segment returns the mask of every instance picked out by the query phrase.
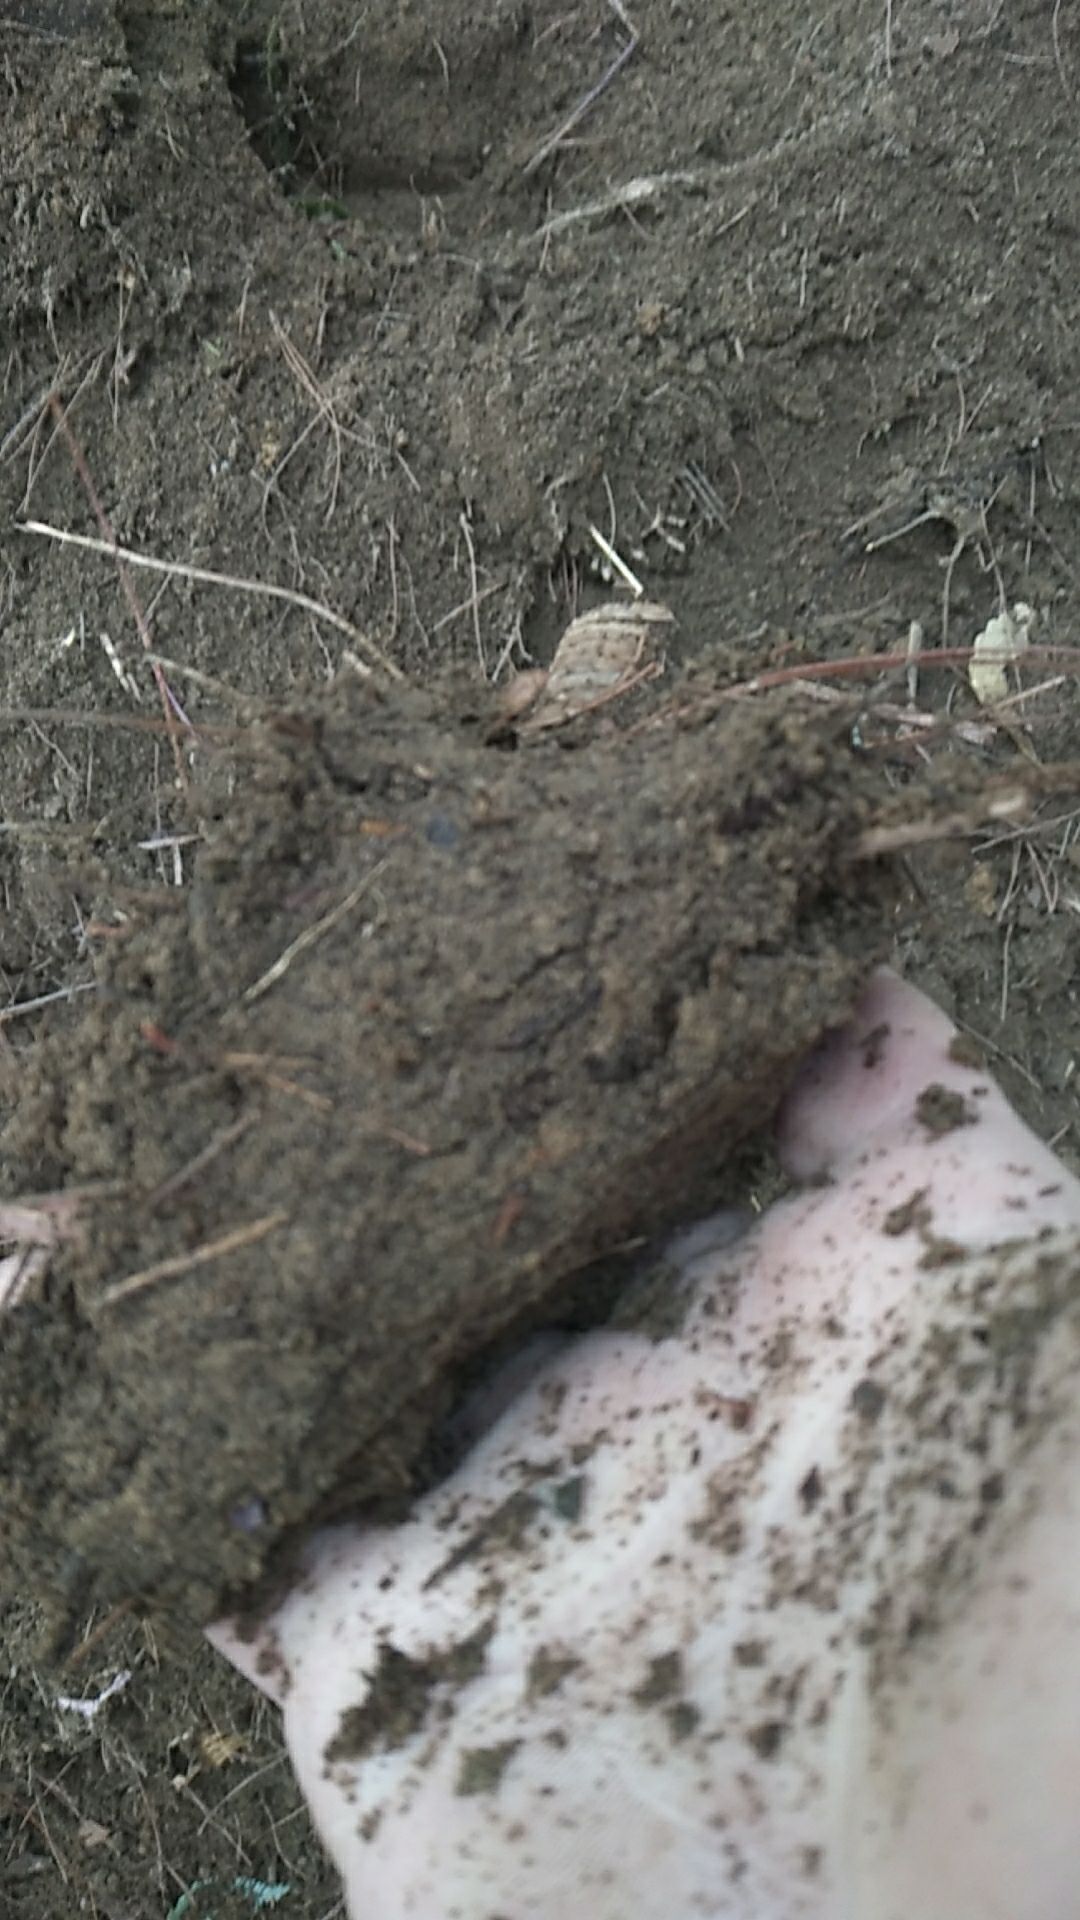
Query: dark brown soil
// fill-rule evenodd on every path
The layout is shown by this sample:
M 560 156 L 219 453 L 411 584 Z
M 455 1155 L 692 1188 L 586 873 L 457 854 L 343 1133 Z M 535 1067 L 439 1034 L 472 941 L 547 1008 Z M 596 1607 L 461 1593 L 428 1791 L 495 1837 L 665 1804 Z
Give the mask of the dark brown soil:
M 1069 795 L 1040 802 L 1033 823 L 906 854 L 886 876 L 845 859 L 885 787 L 933 795 L 1080 751 L 1080 710 L 1069 662 L 1032 661 L 1024 683 L 1067 676 L 979 736 L 949 730 L 981 717 L 956 670 L 921 670 L 915 700 L 938 729 L 897 745 L 904 672 L 859 676 L 856 709 L 743 703 L 633 734 L 638 710 L 508 752 L 473 727 L 514 667 L 545 661 L 572 612 L 610 594 L 594 526 L 680 621 L 666 703 L 678 705 L 679 659 L 701 661 L 694 696 L 769 668 L 904 649 L 910 622 L 963 646 L 1006 599 L 1034 604 L 1044 646 L 1075 639 L 1080 212 L 1074 141 L 1080 54 L 1070 13 L 1043 0 L 848 0 L 822 18 L 785 0 L 759 8 L 637 0 L 638 47 L 566 138 L 549 142 L 627 40 L 608 0 L 417 0 L 391 5 L 9 0 L 0 6 L 0 703 L 0 1118 L 8 1118 L 4 1190 L 122 1178 L 130 1199 L 97 1218 L 90 1254 L 54 1274 L 31 1341 L 4 1346 L 6 1466 L 36 1502 L 37 1578 L 62 1545 L 65 1618 L 79 1638 L 101 1621 L 98 1591 L 209 1604 L 222 1583 L 242 1585 L 274 1536 L 368 1463 L 368 1492 L 396 1487 L 460 1362 L 548 1295 L 560 1272 L 648 1231 L 700 1194 L 638 1192 L 652 1149 L 721 1191 L 735 1130 L 727 1089 L 760 1045 L 744 1127 L 762 1115 L 788 1059 L 886 949 L 978 1038 L 1030 1120 L 1076 1164 L 1078 839 Z M 193 1644 L 178 1663 L 152 1625 L 115 1625 L 60 1682 L 33 1664 L 39 1617 L 12 1559 L 3 1578 L 5 1703 L 0 1729 L 0 1912 L 158 1920 L 205 1875 L 186 1912 L 251 1913 L 238 1873 L 290 1884 L 285 1920 L 324 1920 L 337 1898 L 282 1765 L 272 1718 Z M 198 732 L 178 788 L 150 674 L 112 563 L 18 526 L 97 532 L 84 486 L 44 401 L 57 385 L 118 539 L 143 553 L 306 592 L 358 631 L 252 592 L 132 574 L 171 681 Z M 376 1411 L 354 1349 L 319 1422 L 294 1399 L 361 1268 L 386 1291 L 387 1398 Z M 108 1308 L 103 1288 L 281 1210 L 289 1224 Z M 375 707 L 342 657 L 368 638 L 415 684 Z M 257 1000 L 242 997 L 277 956 L 364 882 L 369 890 Z M 219 1472 L 214 1437 L 240 1432 L 243 1389 L 263 1408 L 253 1453 Z M 92 1694 L 122 1666 L 134 1678 L 90 1723 L 56 1710 L 56 1691 Z M 462 1311 L 448 1316 L 425 1289 L 435 1249 Z M 277 1333 L 242 1319 L 273 1272 Z M 242 1120 L 194 1183 L 159 1189 Z M 458 1126 L 431 1138 L 454 1062 Z M 185 1416 L 184 1326 L 202 1359 Z M 233 696 L 306 716 L 290 732 Z M 398 1026 L 366 1007 L 373 967 Z M 675 1101 L 712 1143 L 676 1138 Z M 500 932 L 469 908 L 472 868 Z M 155 1524 L 144 1490 L 170 1455 Z M 232 1523 L 258 1497 L 266 1534 Z M 631 928 L 638 969 L 611 975 Z M 97 993 L 9 1010 L 98 980 Z M 287 1359 L 262 1343 L 302 1326 Z M 88 1422 L 95 1379 L 118 1387 Z M 184 1417 L 192 1459 L 175 1472 Z
M 166 1604 L 204 1622 L 250 1581 L 283 1536 L 330 1506 L 400 1499 L 463 1370 L 502 1339 L 563 1317 L 597 1261 L 625 1266 L 654 1236 L 731 1198 L 734 1154 L 769 1117 L 800 1056 L 848 1007 L 869 966 L 886 951 L 890 893 L 869 863 L 851 857 L 883 783 L 850 745 L 850 715 L 787 696 L 751 708 L 698 696 L 670 723 L 536 739 L 513 754 L 485 742 L 475 710 L 411 689 L 383 695 L 355 680 L 254 732 L 223 821 L 208 823 L 191 885 L 111 944 L 94 1005 L 75 1029 L 28 1060 L 7 1151 L 20 1188 L 91 1189 L 79 1243 L 8 1321 L 0 1354 L 0 1455 L 5 1465 L 5 1560 L 42 1597 L 62 1579 L 70 1630 L 94 1601 Z

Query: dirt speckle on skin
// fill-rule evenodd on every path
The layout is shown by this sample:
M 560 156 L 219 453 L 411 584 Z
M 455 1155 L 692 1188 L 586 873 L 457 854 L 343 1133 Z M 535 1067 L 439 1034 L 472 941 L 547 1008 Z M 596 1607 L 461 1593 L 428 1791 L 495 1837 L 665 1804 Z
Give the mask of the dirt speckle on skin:
M 852 1391 L 851 1400 L 852 1408 L 859 1420 L 868 1425 L 872 1425 L 877 1422 L 883 1412 L 886 1401 L 886 1392 L 878 1383 L 869 1378 L 863 1378 Z
M 922 1089 L 916 1100 L 916 1115 L 921 1125 L 934 1137 L 943 1136 L 963 1126 L 974 1124 L 979 1116 L 960 1092 L 935 1084 Z
M 891 1029 L 887 1022 L 882 1022 L 868 1033 L 863 1041 L 863 1063 L 868 1071 L 876 1067 L 881 1057 Z
M 520 1489 L 511 1495 L 450 1555 L 438 1566 L 425 1583 L 425 1591 L 437 1587 L 441 1579 L 466 1561 L 489 1555 L 493 1558 L 519 1553 L 526 1544 L 531 1527 L 543 1509 L 539 1497 L 525 1489 Z
M 586 1480 L 584 1475 L 577 1475 L 563 1481 L 553 1490 L 552 1499 L 553 1509 L 559 1518 L 571 1525 L 580 1519 L 585 1497 Z
M 928 1230 L 923 1233 L 924 1249 L 919 1261 L 919 1266 L 922 1270 L 931 1271 L 957 1264 L 966 1258 L 968 1250 L 962 1243 L 947 1236 L 938 1235 Z
M 776 1720 L 767 1720 L 748 1730 L 747 1737 L 748 1742 L 760 1759 L 766 1761 L 775 1759 L 779 1753 L 786 1730 L 784 1722 Z
M 691 1701 L 682 1698 L 665 1709 L 665 1718 L 672 1742 L 677 1745 L 690 1738 L 697 1730 L 701 1722 L 701 1710 Z
M 935 1232 L 926 1189 L 918 1189 L 905 1200 L 887 1212 L 882 1221 L 882 1230 L 886 1235 L 898 1237 L 911 1232 L 917 1233 L 923 1244 L 923 1251 L 919 1263 L 921 1269 L 930 1270 L 953 1264 L 965 1257 L 965 1248 L 957 1241 Z M 942 1089 L 933 1089 L 934 1093 L 940 1093 Z
M 914 1191 L 907 1199 L 888 1211 L 882 1221 L 882 1230 L 886 1235 L 898 1237 L 912 1230 L 921 1231 L 928 1226 L 931 1216 L 926 1187 Z
M 676 1648 L 664 1654 L 656 1656 L 650 1661 L 647 1676 L 632 1692 L 631 1696 L 636 1703 L 644 1707 L 670 1701 L 672 1696 L 680 1692 L 683 1682 L 683 1665 L 681 1652 Z
M 506 1769 L 521 1744 L 519 1740 L 510 1740 L 491 1746 L 467 1749 L 462 1754 L 454 1791 L 460 1796 L 469 1796 L 482 1793 L 491 1794 L 497 1792 Z
M 805 1476 L 798 1489 L 800 1503 L 804 1512 L 811 1513 L 820 1502 L 824 1491 L 823 1481 L 819 1470 L 815 1465 Z
M 760 1640 L 750 1640 L 737 1643 L 734 1649 L 734 1658 L 739 1667 L 754 1668 L 764 1666 L 768 1655 L 768 1643 Z
M 563 1681 L 581 1666 L 580 1658 L 571 1654 L 546 1647 L 536 1649 L 529 1663 L 527 1677 L 527 1698 L 530 1702 L 557 1692 Z
M 490 709 L 487 680 L 543 663 L 571 614 L 612 592 L 590 527 L 601 530 L 680 620 L 675 658 L 706 656 L 717 680 L 903 648 L 911 623 L 968 642 L 1003 595 L 1035 604 L 1041 642 L 1072 641 L 1080 620 L 1072 547 L 1080 484 L 1074 398 L 1080 376 L 1080 210 L 1073 97 L 1059 81 L 1045 0 L 997 8 L 916 0 L 895 9 L 888 62 L 880 4 L 846 0 L 809 32 L 802 0 L 749 8 L 636 0 L 638 50 L 572 138 L 532 164 L 621 43 L 616 12 L 549 0 L 411 0 L 408 6 L 304 5 L 18 0 L 0 18 L 0 332 L 0 625 L 3 631 L 0 766 L 0 1109 L 6 1117 L 30 1089 L 37 1040 L 63 1041 L 81 1001 L 50 998 L 99 978 L 121 1031 L 133 992 L 110 955 L 153 915 L 187 918 L 204 817 L 228 814 L 250 777 L 215 748 L 253 712 L 339 670 L 355 638 L 278 600 L 134 575 L 195 737 L 186 748 L 195 801 L 176 788 L 149 671 L 110 562 L 14 529 L 28 519 L 94 533 L 85 493 L 41 409 L 58 381 L 118 538 L 152 555 L 306 591 L 363 630 L 418 681 L 454 658 Z M 39 1920 L 80 1905 L 123 1920 L 170 1910 L 180 1872 L 231 1874 L 240 1848 L 270 1860 L 285 1819 L 297 1911 L 324 1914 L 337 1896 L 255 1704 L 207 1652 L 157 1661 L 166 1633 L 119 1621 L 86 1660 L 136 1668 L 136 1687 L 66 1745 L 33 1662 L 42 1566 L 23 1577 L 9 1558 L 0 1605 L 11 1670 L 0 1737 L 0 1906 Z M 1023 836 L 911 850 L 884 922 L 894 959 L 958 1017 L 1028 1118 L 1077 1165 L 1074 843 L 1063 803 L 1040 808 Z M 108 1178 L 169 1072 L 129 1027 L 130 1057 L 111 1041 L 63 1096 L 73 1135 L 32 1165 L 16 1154 L 0 1170 L 4 1192 L 39 1191 L 96 1140 L 95 1177 Z M 1073 679 L 976 743 L 951 731 L 957 719 L 986 725 L 960 675 L 921 665 L 915 701 L 943 793 L 959 771 L 1077 755 L 1080 713 Z M 285 1515 L 256 1448 L 242 1476 L 169 1513 L 201 1609 L 222 1572 L 244 1579 L 268 1543 L 229 1528 L 236 1504 L 266 1498 L 273 1535 Z M 87 1326 L 64 1288 L 24 1322 L 31 1437 Z M 262 1077 L 206 1062 L 203 1120 L 320 1091 L 264 1029 Z M 209 1709 L 250 1728 L 257 1790 L 236 1795 L 233 1769 L 174 1790 L 188 1763 L 169 1745 Z M 244 1311 L 211 1265 L 172 1284 L 200 1284 L 223 1341 L 221 1382 L 202 1404 L 193 1473 L 215 1459 L 234 1387 Z M 163 1026 L 184 1006 L 191 1104 L 174 1144 L 146 1133 L 159 1184 L 216 1137 L 194 1124 L 200 1033 L 183 973 L 138 989 Z M 886 710 L 907 697 L 903 666 L 861 677 L 849 730 L 901 785 L 913 776 L 912 742 Z M 49 1571 L 73 1633 L 94 1629 L 98 1543 L 55 1544 Z M 161 1386 L 154 1372 L 127 1452 L 92 1448 L 78 1501 L 113 1517 Z M 140 1257 L 151 1264 L 197 1246 L 201 1196 L 174 1190 Z M 291 1336 L 263 1363 L 254 1329 L 244 1368 L 268 1407 L 304 1372 L 307 1334 Z M 318 870 L 293 879 L 282 945 L 341 900 Z M 264 944 L 223 936 L 219 970 L 274 962 L 264 898 Z M 245 1158 L 222 1230 L 259 1216 Z M 617 205 L 620 184 L 685 174 L 630 210 Z M 406 1071 L 418 1038 L 390 1023 L 381 1040 Z M 135 1530 L 131 1551 L 159 1578 L 162 1543 Z M 87 1850 L 80 1813 L 100 1819 L 116 1844 Z M 68 1800 L 20 1786 L 61 1770 Z M 112 1763 L 119 1728 L 141 1787 Z M 144 698 L 113 672 L 102 633 Z M 338 966 L 311 977 L 332 998 Z
M 953 1036 L 948 1049 L 949 1057 L 956 1064 L 968 1067 L 975 1071 L 985 1071 L 987 1066 L 985 1050 L 967 1034 L 958 1033 Z
M 338 1760 L 354 1760 L 372 1752 L 388 1751 L 409 1741 L 430 1715 L 433 1697 L 439 1689 L 465 1685 L 483 1670 L 493 1625 L 488 1621 L 464 1641 L 438 1654 L 418 1659 L 385 1642 L 380 1648 L 378 1666 L 363 1705 L 345 1710 L 336 1733 L 325 1749 L 324 1759 L 328 1767 Z

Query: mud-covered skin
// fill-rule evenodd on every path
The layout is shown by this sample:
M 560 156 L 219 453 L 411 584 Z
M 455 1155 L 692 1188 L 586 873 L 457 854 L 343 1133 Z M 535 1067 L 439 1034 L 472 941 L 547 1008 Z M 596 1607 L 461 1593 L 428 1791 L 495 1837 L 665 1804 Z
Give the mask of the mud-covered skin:
M 595 1334 L 555 1359 L 407 1527 L 375 1533 L 333 1532 L 313 1545 L 308 1577 L 253 1646 L 228 1648 L 282 1701 L 290 1750 L 356 1912 L 432 1920 L 623 1920 L 797 1920 L 994 1920 L 1067 1920 L 1075 1852 L 1068 1786 L 1077 1768 L 1076 1526 L 1063 1462 L 1080 1454 L 1080 1432 L 1066 1402 L 1079 1360 L 1080 1187 L 1020 1124 L 978 1066 L 951 1057 L 949 1023 L 909 991 L 884 978 L 874 986 L 855 1029 L 816 1058 L 787 1108 L 784 1147 L 793 1171 L 831 1181 L 775 1208 L 741 1246 L 690 1264 L 688 1316 L 677 1340 Z M 958 1095 L 971 1122 L 944 1133 L 927 1125 L 920 1096 L 931 1085 Z

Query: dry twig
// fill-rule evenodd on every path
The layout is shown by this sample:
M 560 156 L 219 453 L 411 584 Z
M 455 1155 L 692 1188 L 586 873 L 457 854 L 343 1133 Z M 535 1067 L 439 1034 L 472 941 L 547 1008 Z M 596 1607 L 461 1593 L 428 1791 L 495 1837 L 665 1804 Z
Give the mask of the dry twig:
M 605 218 L 613 212 L 641 206 L 655 199 L 668 188 L 674 186 L 694 186 L 700 184 L 702 176 L 697 173 L 682 171 L 669 171 L 658 175 L 634 177 L 595 200 L 551 215 L 535 232 L 533 239 L 547 239 L 585 221 Z M 748 203 L 727 225 L 734 226 L 750 212 Z
M 459 516 L 459 523 L 463 536 L 468 556 L 470 581 L 470 600 L 474 637 L 481 673 L 487 679 L 487 667 L 484 651 L 479 609 L 480 599 L 478 585 L 478 570 L 470 523 L 467 514 L 463 509 Z
M 210 1264 L 214 1261 L 264 1238 L 288 1221 L 287 1209 L 279 1208 L 257 1220 L 238 1227 L 186 1253 L 170 1257 L 112 1284 L 100 1297 L 100 1306 L 108 1308 L 162 1281 L 176 1277 Z
M 376 865 L 333 909 L 296 937 L 263 975 L 244 991 L 242 998 L 247 1004 L 257 1000 L 282 977 L 297 956 L 320 940 L 350 912 L 388 864 L 388 857 Z
M 975 807 L 943 815 L 929 815 L 919 819 L 869 828 L 858 839 L 853 850 L 853 858 L 860 860 L 871 859 L 925 843 L 974 833 L 987 821 L 1014 821 L 1022 819 L 1030 811 L 1032 795 L 1028 788 L 1018 786 L 1000 790 Z M 1080 768 L 1075 776 L 1080 779 Z
M 13 1019 L 35 1012 L 53 1003 L 68 999 L 79 994 L 96 990 L 97 981 L 90 981 L 72 984 L 60 989 L 0 1008 L 0 1029 Z
M 120 556 L 114 529 L 95 487 L 84 452 L 71 426 L 56 390 L 49 395 L 49 407 L 64 438 L 73 464 L 85 491 L 104 541 L 112 547 L 122 590 L 144 649 L 148 655 L 152 653 L 152 643 L 146 617 Z M 188 779 L 179 740 L 178 719 L 191 728 L 170 690 L 161 666 L 151 665 L 162 706 L 179 783 L 186 790 Z
M 207 1145 L 160 1184 L 149 1197 L 148 1205 L 152 1208 L 202 1174 L 213 1161 L 247 1131 L 253 1122 L 254 1115 L 248 1113 L 214 1135 Z
M 965 665 L 974 658 L 974 647 L 932 647 L 911 653 L 908 649 L 886 653 L 847 656 L 837 659 L 808 662 L 788 667 L 771 669 L 724 689 L 725 697 L 737 697 L 804 680 L 849 679 L 900 668 Z M 1067 663 L 1073 672 L 1080 674 L 1080 646 L 1040 643 L 1029 646 L 1024 659 Z M 1014 656 L 1002 653 L 1002 664 L 1009 664 Z M 982 657 L 989 662 L 997 656 L 988 653 Z
M 271 326 L 287 365 L 298 385 L 311 401 L 315 410 L 313 416 L 278 461 L 266 482 L 263 503 L 264 519 L 269 495 L 294 457 L 320 423 L 325 426 L 330 439 L 329 478 L 325 519 L 329 522 L 336 508 L 344 460 L 344 443 L 346 439 L 361 444 L 361 435 L 343 425 L 330 390 L 321 384 L 313 368 L 275 314 L 270 312 Z
M 588 90 L 565 120 L 531 157 L 523 170 L 525 177 L 530 177 L 562 144 L 611 85 L 633 56 L 640 43 L 640 36 L 630 21 L 621 0 L 609 0 L 609 5 L 629 36 L 614 59 L 596 83 Z
M 226 574 L 185 563 L 169 561 L 117 545 L 113 540 L 78 534 L 34 519 L 16 523 L 17 530 L 96 552 L 128 565 L 195 582 L 280 600 L 302 609 L 347 635 L 391 679 L 403 683 L 406 675 L 385 656 L 363 631 L 322 603 L 299 591 L 245 577 Z

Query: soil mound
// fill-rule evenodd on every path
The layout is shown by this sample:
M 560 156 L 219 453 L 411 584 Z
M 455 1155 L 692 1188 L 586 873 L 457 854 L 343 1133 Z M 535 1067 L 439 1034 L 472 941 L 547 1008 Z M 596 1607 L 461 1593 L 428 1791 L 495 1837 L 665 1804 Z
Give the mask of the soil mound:
M 795 1060 L 845 1009 L 885 944 L 887 881 L 850 857 L 880 798 L 879 783 L 851 748 L 846 712 L 781 697 L 759 707 L 698 695 L 629 725 L 589 722 L 509 751 L 490 742 L 474 702 L 347 681 L 260 724 L 223 819 L 209 823 L 192 884 L 113 944 L 99 992 L 76 1031 L 33 1057 L 5 1149 L 10 1163 L 69 1192 L 86 1189 L 77 1236 L 11 1317 L 0 1353 L 0 1454 L 5 1466 L 7 1551 L 74 1618 L 94 1598 L 159 1603 L 205 1618 L 255 1580 L 299 1526 L 339 1508 L 402 1498 L 429 1464 L 432 1433 L 468 1369 L 502 1340 L 561 1317 L 595 1318 L 654 1235 L 730 1196 L 735 1152 L 770 1116 Z

